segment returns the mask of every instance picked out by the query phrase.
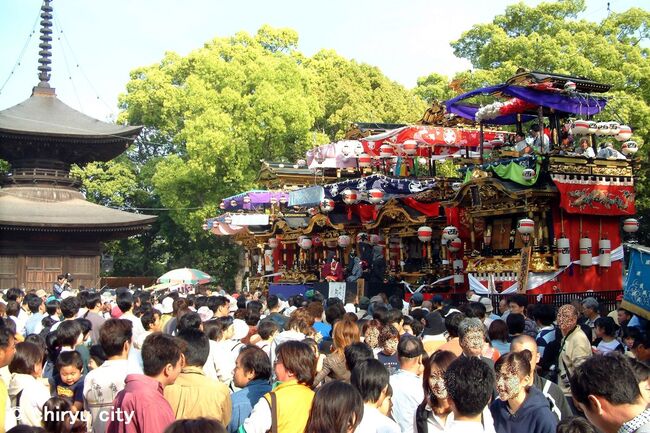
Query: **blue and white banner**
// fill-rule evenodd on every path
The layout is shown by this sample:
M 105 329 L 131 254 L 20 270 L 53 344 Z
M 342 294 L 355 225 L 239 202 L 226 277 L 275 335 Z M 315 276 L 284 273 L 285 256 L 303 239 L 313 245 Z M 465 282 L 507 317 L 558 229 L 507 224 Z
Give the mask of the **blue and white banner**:
M 622 307 L 646 319 L 650 319 L 650 248 L 636 245 L 630 245 L 630 255 L 627 275 L 625 280 Z

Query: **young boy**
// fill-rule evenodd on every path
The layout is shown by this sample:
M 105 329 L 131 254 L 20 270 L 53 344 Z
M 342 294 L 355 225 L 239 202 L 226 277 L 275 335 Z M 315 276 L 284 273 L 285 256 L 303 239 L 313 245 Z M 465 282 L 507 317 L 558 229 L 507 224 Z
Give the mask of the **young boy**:
M 279 325 L 274 321 L 265 319 L 265 320 L 260 321 L 257 327 L 257 332 L 261 339 L 261 340 L 254 344 L 260 348 L 270 357 L 270 347 L 271 343 L 280 330 Z
M 76 351 L 66 351 L 60 353 L 57 359 L 56 366 L 58 374 L 55 378 L 55 387 L 56 395 L 70 400 L 72 403 L 72 410 L 76 412 L 83 409 L 83 397 L 84 377 L 82 376 L 83 364 L 81 355 Z

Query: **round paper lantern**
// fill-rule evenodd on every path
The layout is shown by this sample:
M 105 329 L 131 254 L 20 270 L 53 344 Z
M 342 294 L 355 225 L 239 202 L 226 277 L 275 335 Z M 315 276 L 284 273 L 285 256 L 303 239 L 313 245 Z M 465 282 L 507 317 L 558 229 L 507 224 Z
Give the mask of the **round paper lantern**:
M 442 234 L 442 239 L 446 241 L 448 241 L 457 237 L 459 233 L 458 229 L 454 226 L 448 226 L 443 229 Z
M 569 92 L 573 92 L 576 91 L 576 83 L 572 81 L 566 81 L 564 85 L 564 89 Z
M 607 239 L 600 239 L 599 242 L 599 252 L 598 261 L 600 267 L 611 267 L 611 241 Z
M 575 135 L 582 135 L 589 134 L 589 122 L 585 120 L 576 120 L 573 125 L 572 132 Z
M 379 189 L 370 189 L 368 192 L 368 199 L 370 203 L 377 204 L 381 202 L 384 198 L 385 194 L 383 190 Z
M 594 121 L 588 121 L 588 133 L 591 134 L 595 134 L 598 130 L 598 124 Z
M 584 267 L 590 267 L 592 264 L 592 242 L 590 238 L 581 238 L 579 241 L 580 259 L 580 265 Z
M 358 199 L 358 195 L 356 190 L 348 189 L 347 189 L 342 192 L 343 201 L 348 205 L 351 205 L 356 203 Z
M 340 235 L 337 242 L 340 247 L 344 248 L 350 245 L 350 240 L 351 242 L 350 236 L 346 235 Z
M 389 158 L 394 156 L 394 149 L 392 145 L 386 144 L 382 144 L 379 149 L 380 157 L 385 158 Z
M 597 125 L 596 135 L 600 136 L 609 135 L 610 130 L 610 126 L 609 122 L 598 122 Z
M 351 150 L 349 145 L 346 142 L 341 148 L 341 154 L 346 157 L 350 155 Z
M 303 240 L 309 238 L 305 235 L 300 235 L 297 239 L 297 245 L 300 246 Z
M 308 238 L 305 239 L 304 238 L 300 244 L 300 246 L 303 250 L 307 250 L 311 249 L 312 245 L 312 240 Z
M 330 199 L 324 199 L 320 204 L 320 208 L 322 212 L 327 213 L 331 212 L 335 207 L 335 203 L 334 200 Z
M 418 229 L 417 233 L 418 235 L 418 239 L 422 242 L 427 242 L 431 241 L 432 235 L 432 231 L 431 227 L 425 226 L 423 226 Z
M 231 200 L 230 204 L 232 208 L 233 207 L 236 207 L 238 204 L 236 200 Z
M 622 144 L 622 153 L 626 155 L 634 155 L 638 150 L 638 146 L 636 142 L 634 141 L 628 141 Z
M 534 232 L 535 224 L 533 220 L 528 218 L 525 218 L 518 221 L 518 223 L 517 230 L 522 234 L 526 234 L 530 235 Z
M 304 166 L 306 165 L 306 161 L 303 159 L 299 159 L 297 162 L 298 165 L 300 166 Z
M 372 159 L 368 154 L 364 153 L 363 153 L 358 157 L 358 161 L 359 167 L 364 168 L 370 167 Z
M 522 177 L 526 180 L 531 180 L 535 178 L 536 172 L 534 169 L 529 168 L 522 170 Z
M 362 144 L 359 141 L 355 146 L 353 150 L 354 154 L 358 157 L 360 156 L 364 153 L 364 149 Z
M 279 244 L 279 240 L 276 238 L 269 238 L 268 243 L 268 244 L 271 249 L 275 249 L 277 248 Z
M 609 134 L 607 135 L 614 136 L 618 135 L 618 134 L 620 130 L 620 124 L 616 122 L 609 122 Z
M 365 242 L 369 240 L 369 237 L 367 233 L 363 232 L 359 232 L 356 236 L 356 241 L 357 243 L 361 242 Z
M 414 140 L 406 140 L 403 144 L 403 150 L 406 155 L 415 155 L 417 152 L 418 145 L 416 141 Z
M 462 242 L 460 238 L 456 237 L 448 242 L 447 246 L 450 252 L 458 252 L 462 247 Z
M 318 247 L 322 246 L 323 242 L 320 236 L 316 236 L 312 238 L 312 240 L 313 246 Z
M 571 262 L 570 255 L 570 241 L 567 237 L 562 237 L 557 240 L 558 264 L 559 266 L 564 267 L 569 266 Z
M 615 137 L 617 141 L 623 142 L 629 140 L 632 136 L 632 129 L 627 125 L 620 125 L 618 133 Z
M 627 233 L 634 233 L 638 231 L 639 229 L 639 222 L 637 219 L 633 218 L 629 218 L 624 220 L 623 225 L 623 231 Z

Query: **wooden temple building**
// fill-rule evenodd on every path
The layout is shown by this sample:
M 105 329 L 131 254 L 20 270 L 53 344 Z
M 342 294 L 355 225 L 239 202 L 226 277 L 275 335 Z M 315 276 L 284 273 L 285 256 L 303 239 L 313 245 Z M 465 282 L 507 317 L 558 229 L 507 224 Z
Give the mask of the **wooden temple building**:
M 109 161 L 124 152 L 139 134 L 141 127 L 110 124 L 89 117 L 71 108 L 58 99 L 50 84 L 51 30 L 52 8 L 46 0 L 41 9 L 42 20 L 38 83 L 33 89 L 31 97 L 17 105 L 0 112 L 0 157 L 11 164 L 11 170 L 1 179 L 0 198 L 0 288 L 19 287 L 27 289 L 50 289 L 58 274 L 71 273 L 74 279 L 72 286 L 99 287 L 101 242 L 131 236 L 148 229 L 156 217 L 125 212 L 88 202 L 80 190 L 81 182 L 70 175 L 70 165 L 75 164 L 82 166 L 90 161 Z
M 614 122 L 595 122 L 591 119 L 607 105 L 607 86 L 581 78 L 525 71 L 505 83 L 470 92 L 427 110 L 420 125 L 355 124 L 343 141 L 317 147 L 295 164 L 263 163 L 259 178 L 262 189 L 223 199 L 220 214 L 207 220 L 203 227 L 216 235 L 229 235 L 246 250 L 244 265 L 253 287 L 283 284 L 309 284 L 323 279 L 323 263 L 334 255 L 346 266 L 352 250 L 369 262 L 373 251 L 380 251 L 384 259 L 383 287 L 373 287 L 367 294 L 407 287 L 406 294 L 419 289 L 425 293 L 463 293 L 469 289 L 481 294 L 527 293 L 531 295 L 594 291 L 618 291 L 622 290 L 623 240 L 639 228 L 634 216 L 634 179 L 636 146 L 630 127 Z M 458 176 L 446 177 L 438 175 L 437 165 L 447 160 L 453 160 Z M 489 96 L 498 102 L 486 106 L 471 102 L 472 98 Z M 523 139 L 527 128 L 532 136 Z

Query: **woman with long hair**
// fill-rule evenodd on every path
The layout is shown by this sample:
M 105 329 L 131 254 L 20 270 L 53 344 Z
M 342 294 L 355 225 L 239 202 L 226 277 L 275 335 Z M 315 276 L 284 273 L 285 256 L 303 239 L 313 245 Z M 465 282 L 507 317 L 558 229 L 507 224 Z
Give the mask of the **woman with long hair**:
M 318 386 L 322 381 L 341 380 L 349 382 L 350 376 L 350 372 L 346 367 L 344 351 L 351 344 L 360 341 L 359 329 L 354 321 L 347 319 L 336 321 L 333 328 L 333 346 L 334 350 L 326 357 L 323 363 L 323 367 L 317 375 L 314 382 Z
M 445 430 L 445 426 L 453 419 L 453 413 L 448 401 L 447 391 L 444 380 L 444 373 L 452 362 L 457 358 L 453 352 L 440 350 L 435 352 L 428 359 L 424 366 L 423 379 L 424 401 L 417 407 L 416 412 L 415 424 L 418 433 L 425 432 L 441 432 Z
M 41 380 L 43 369 L 44 352 L 40 346 L 29 342 L 16 343 L 15 354 L 8 367 L 11 377 L 8 389 L 8 394 L 11 400 L 10 404 L 20 416 L 19 423 L 34 426 L 41 426 L 43 404 L 50 398 L 50 390 Z
M 496 377 L 496 386 L 499 398 L 490 405 L 490 409 L 494 422 L 494 426 L 497 433 L 555 433 L 557 424 L 557 419 L 549 409 L 549 404 L 543 393 L 532 385 L 534 376 L 531 366 L 532 353 L 527 349 L 520 352 L 511 352 L 499 358 L 495 365 Z
M 361 421 L 363 414 L 364 408 L 362 399 L 358 391 L 350 384 L 340 381 L 333 381 L 325 384 L 317 391 L 313 401 L 305 433 L 353 433 Z
M 308 345 L 300 341 L 291 340 L 280 344 L 277 348 L 274 365 L 275 375 L 280 384 L 272 391 L 264 395 L 262 399 L 254 406 L 250 416 L 239 429 L 249 433 L 275 431 L 286 433 L 304 433 L 310 412 L 314 393 L 311 389 L 315 375 L 316 359 L 312 350 Z

